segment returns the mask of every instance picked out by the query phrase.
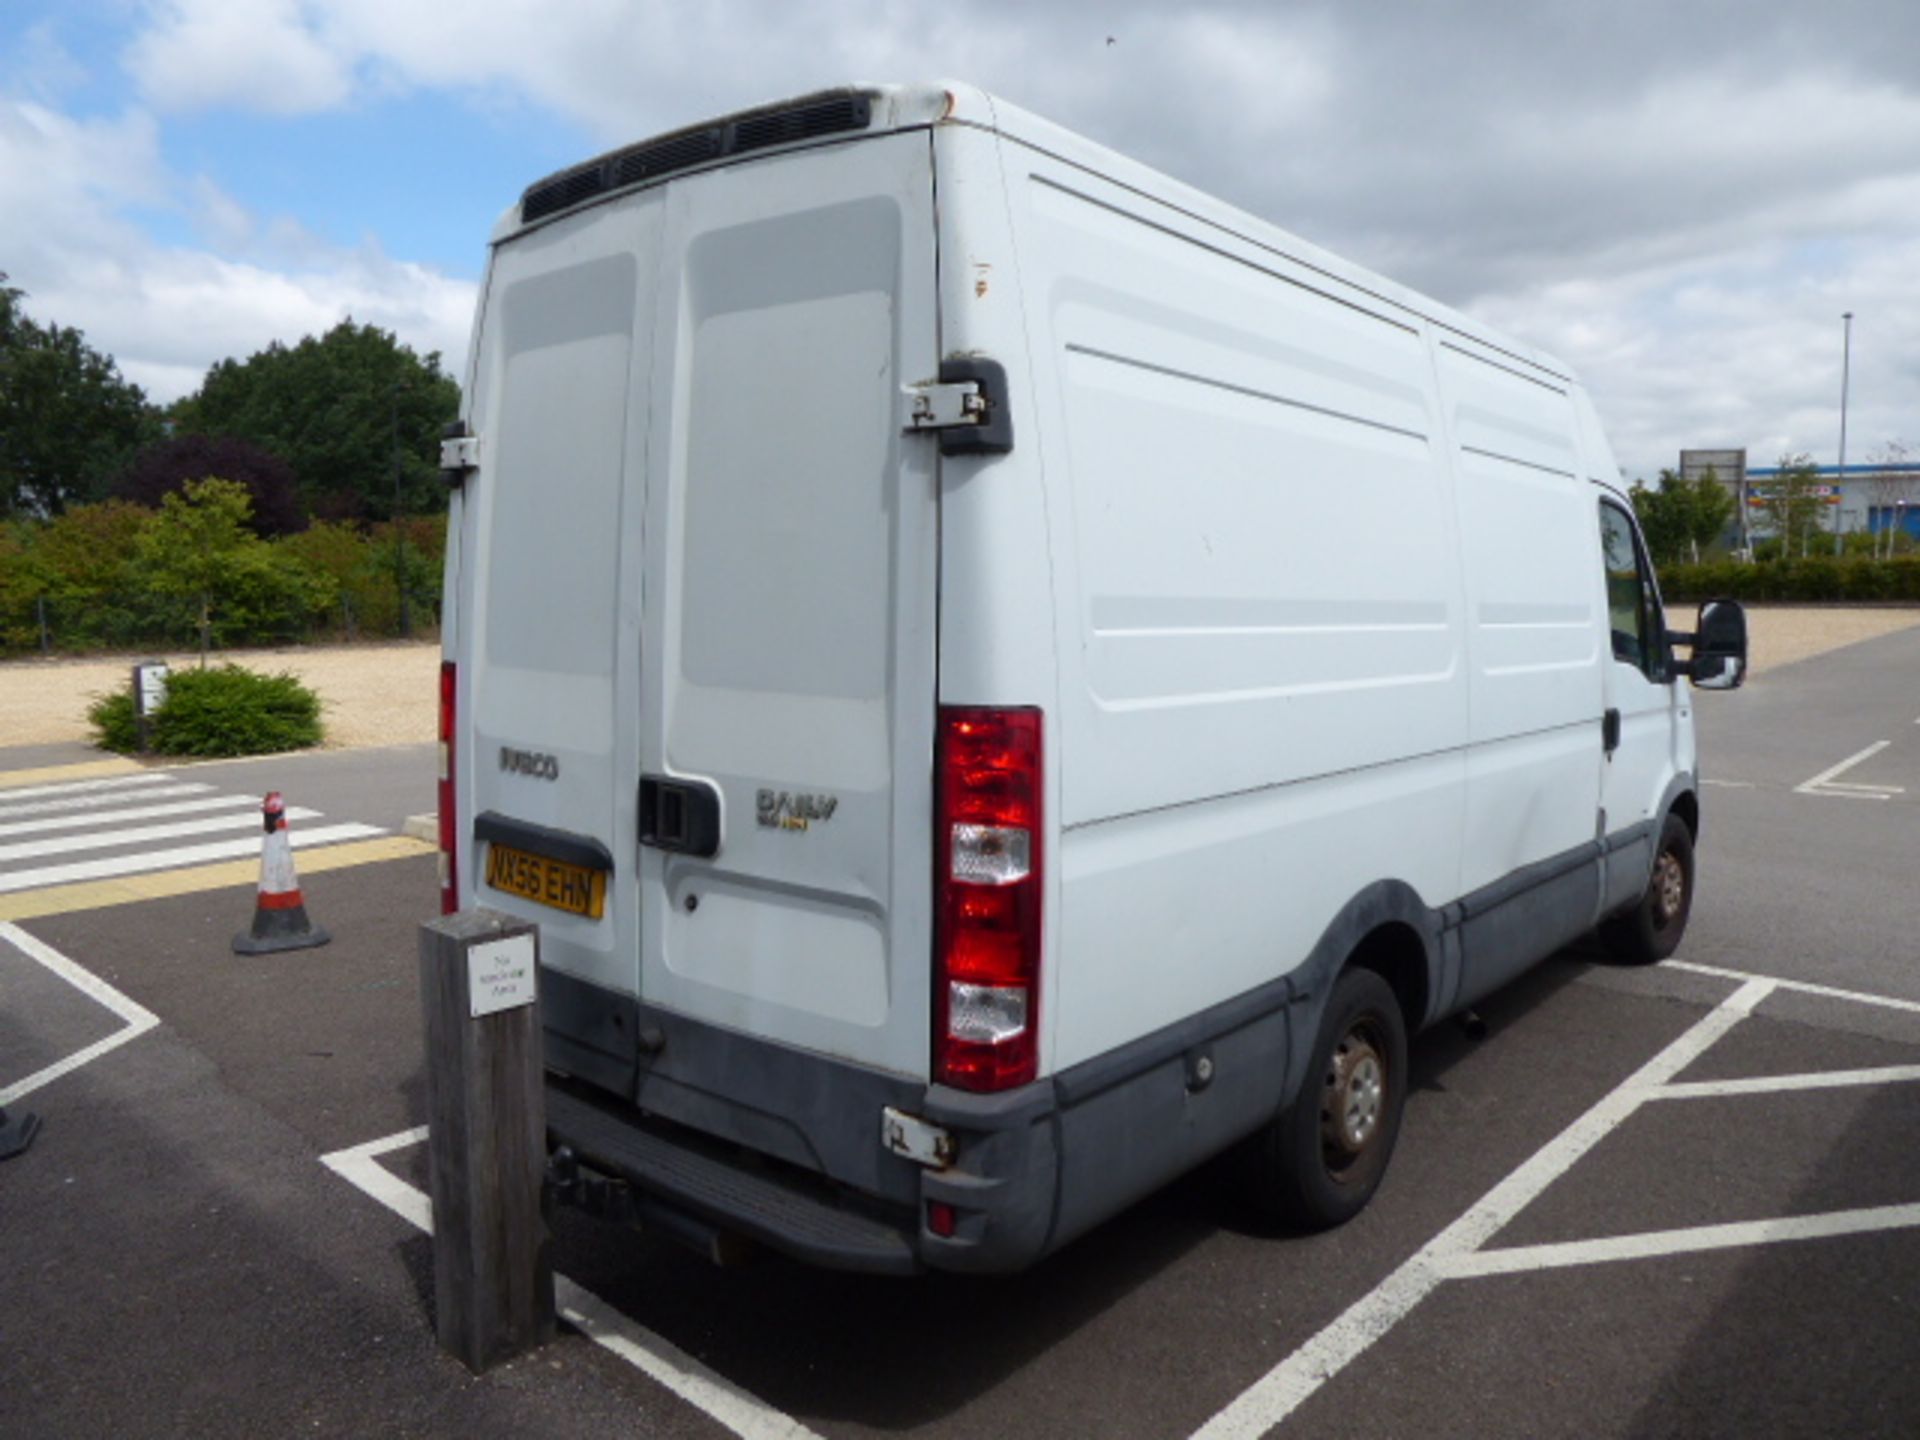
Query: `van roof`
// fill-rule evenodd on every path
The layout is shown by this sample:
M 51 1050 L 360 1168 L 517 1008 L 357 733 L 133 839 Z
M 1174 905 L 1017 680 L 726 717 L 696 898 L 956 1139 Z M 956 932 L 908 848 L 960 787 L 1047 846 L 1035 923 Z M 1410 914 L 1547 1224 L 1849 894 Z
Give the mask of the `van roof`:
M 854 85 L 814 92 L 704 121 L 614 150 L 536 181 L 497 222 L 491 241 L 497 245 L 553 216 L 612 195 L 646 187 L 673 175 L 727 164 L 745 156 L 834 142 L 852 133 L 880 133 L 949 124 L 985 129 L 1096 174 L 1213 228 L 1354 288 L 1364 294 L 1573 383 L 1571 368 L 1543 351 L 1507 336 L 1452 308 L 1342 258 L 1275 225 L 971 85 L 959 82 Z

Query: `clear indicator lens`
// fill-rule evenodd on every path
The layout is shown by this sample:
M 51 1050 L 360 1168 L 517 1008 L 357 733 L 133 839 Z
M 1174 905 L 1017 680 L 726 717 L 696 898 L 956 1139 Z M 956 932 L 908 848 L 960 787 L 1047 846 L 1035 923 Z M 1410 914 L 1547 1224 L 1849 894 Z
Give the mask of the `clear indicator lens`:
M 999 1044 L 1025 1033 L 1028 1021 L 1028 993 L 1025 987 L 992 987 L 952 981 L 949 988 L 948 1030 L 952 1039 L 975 1044 Z
M 1031 874 L 1031 834 L 1026 828 L 961 823 L 952 826 L 951 879 L 961 883 L 996 886 L 1014 884 Z

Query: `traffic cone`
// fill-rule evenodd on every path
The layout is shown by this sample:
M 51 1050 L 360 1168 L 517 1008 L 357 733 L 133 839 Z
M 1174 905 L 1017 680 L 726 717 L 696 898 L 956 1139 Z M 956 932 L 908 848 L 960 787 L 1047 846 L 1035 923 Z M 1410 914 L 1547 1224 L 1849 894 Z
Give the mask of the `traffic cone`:
M 307 916 L 298 882 L 288 836 L 284 802 L 279 791 L 267 793 L 262 806 L 265 833 L 256 907 L 250 931 L 235 934 L 231 948 L 238 954 L 259 954 L 324 945 L 331 939 L 327 931 L 313 925 Z

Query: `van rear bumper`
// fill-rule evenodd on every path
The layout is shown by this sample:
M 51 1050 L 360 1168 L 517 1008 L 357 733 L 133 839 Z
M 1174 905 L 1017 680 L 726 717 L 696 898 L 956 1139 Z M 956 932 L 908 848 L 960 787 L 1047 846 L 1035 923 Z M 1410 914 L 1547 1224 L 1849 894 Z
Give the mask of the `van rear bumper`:
M 808 1263 L 870 1273 L 910 1273 L 920 1268 L 1000 1274 L 1020 1270 L 1255 1128 L 1280 1105 L 1290 1029 L 1303 1012 L 1285 979 L 1094 1060 L 1013 1091 L 981 1096 L 888 1074 L 689 1020 L 547 970 L 541 982 L 549 1067 L 572 1077 L 548 1081 L 549 1143 L 698 1226 L 740 1235 Z M 883 1144 L 882 1111 L 890 1107 L 943 1129 L 952 1141 L 952 1162 L 936 1169 L 895 1154 Z M 614 1034 L 652 1037 L 648 1058 L 587 1069 L 582 1040 Z M 951 1206 L 954 1233 L 936 1236 L 928 1226 L 929 1206 Z M 607 1007 L 614 1018 L 592 1027 L 590 1011 Z

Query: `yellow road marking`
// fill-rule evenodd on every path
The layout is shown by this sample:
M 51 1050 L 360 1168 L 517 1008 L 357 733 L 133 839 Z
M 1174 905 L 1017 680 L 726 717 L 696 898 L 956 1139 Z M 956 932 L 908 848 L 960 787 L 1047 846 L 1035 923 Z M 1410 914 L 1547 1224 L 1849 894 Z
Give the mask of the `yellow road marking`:
M 250 858 L 195 867 L 64 885 L 0 897 L 0 921 L 15 921 L 170 897 L 243 884 L 257 884 L 259 860 Z M 299 872 L 312 873 L 368 863 L 434 854 L 437 848 L 404 836 L 389 836 L 296 852 Z
M 33 785 L 141 772 L 145 768 L 123 757 L 93 761 L 0 772 L 0 789 L 9 789 Z

